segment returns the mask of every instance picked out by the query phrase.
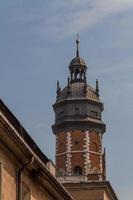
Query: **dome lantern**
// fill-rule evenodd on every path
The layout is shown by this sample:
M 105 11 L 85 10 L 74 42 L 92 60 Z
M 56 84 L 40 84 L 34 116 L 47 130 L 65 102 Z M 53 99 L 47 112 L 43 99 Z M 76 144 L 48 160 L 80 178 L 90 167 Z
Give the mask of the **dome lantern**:
M 84 60 L 84 59 L 79 56 L 79 41 L 80 43 L 79 38 L 77 33 L 76 46 L 76 57 L 73 59 L 72 60 L 70 63 L 69 67 L 71 78 L 71 83 L 76 82 L 86 82 L 86 74 L 87 66 Z

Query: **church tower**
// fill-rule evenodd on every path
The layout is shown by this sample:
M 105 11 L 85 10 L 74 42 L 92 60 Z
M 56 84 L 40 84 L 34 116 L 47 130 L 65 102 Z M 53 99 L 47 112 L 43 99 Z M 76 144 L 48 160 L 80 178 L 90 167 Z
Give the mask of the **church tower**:
M 57 81 L 57 97 L 56 101 L 53 106 L 55 114 L 55 122 L 52 128 L 54 133 L 56 137 L 56 175 L 58 179 L 74 197 L 74 199 L 79 200 L 85 199 L 96 200 L 108 199 L 110 200 L 117 199 L 113 190 L 109 182 L 106 181 L 106 172 L 105 155 L 105 151 L 102 147 L 102 140 L 106 127 L 102 120 L 102 113 L 104 109 L 103 103 L 100 100 L 99 95 L 99 91 L 98 80 L 96 80 L 96 85 L 95 89 L 88 85 L 86 77 L 87 66 L 83 58 L 79 57 L 79 40 L 77 36 L 76 45 L 76 57 L 72 59 L 69 66 L 70 76 L 68 77 L 67 86 L 62 90 L 60 86 L 59 81 Z M 116 198 L 113 198 L 110 193 L 109 198 L 104 198 L 104 190 L 101 189 L 103 192 L 101 196 L 96 192 L 99 186 L 100 189 L 108 186 Z M 94 192 L 94 197 L 92 197 L 92 187 Z M 87 188 L 87 194 L 83 189 Z M 96 197 L 96 193 L 100 197 L 98 198 Z M 91 196 L 89 199 L 89 194 Z

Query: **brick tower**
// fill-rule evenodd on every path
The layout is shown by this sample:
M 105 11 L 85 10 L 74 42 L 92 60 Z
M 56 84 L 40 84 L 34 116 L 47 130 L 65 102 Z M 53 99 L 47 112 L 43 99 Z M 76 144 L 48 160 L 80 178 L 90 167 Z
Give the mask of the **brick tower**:
M 70 74 L 70 79 L 68 76 L 68 81 L 67 86 L 62 90 L 58 80 L 57 85 L 57 98 L 55 103 L 53 106 L 55 114 L 55 122 L 52 127 L 54 133 L 56 137 L 56 175 L 58 179 L 66 188 L 73 195 L 74 199 L 79 200 L 85 199 L 92 200 L 99 200 L 106 199 L 113 200 L 117 198 L 109 182 L 106 181 L 105 150 L 102 149 L 102 138 L 106 128 L 105 124 L 102 122 L 102 118 L 101 114 L 104 108 L 103 104 L 100 100 L 99 96 L 99 92 L 98 81 L 96 81 L 96 88 L 94 89 L 89 85 L 87 84 L 86 75 L 87 66 L 84 60 L 79 55 L 79 41 L 77 37 L 76 44 L 76 57 L 71 61 L 69 66 Z M 106 187 L 109 192 L 105 195 L 109 198 L 104 198 L 105 189 Z M 85 188 L 87 188 L 87 193 L 85 192 Z

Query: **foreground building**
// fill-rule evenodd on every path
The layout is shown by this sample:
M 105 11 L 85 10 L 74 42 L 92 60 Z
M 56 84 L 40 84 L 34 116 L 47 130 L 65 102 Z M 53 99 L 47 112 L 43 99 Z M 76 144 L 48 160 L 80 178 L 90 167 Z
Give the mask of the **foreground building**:
M 43 154 L 27 132 L 16 118 L 2 101 L 0 99 L 0 200 L 72 200 L 72 198 L 69 194 L 64 188 L 56 179 L 53 175 L 54 175 L 54 167 L 51 161 Z
M 77 38 L 76 42 L 77 46 L 76 57 L 71 61 L 69 66 L 70 74 L 70 79 L 68 76 L 68 81 L 67 86 L 62 90 L 59 84 L 59 80 L 57 83 L 57 98 L 55 103 L 53 106 L 55 114 L 55 122 L 52 128 L 54 133 L 56 137 L 56 175 L 58 179 L 72 195 L 75 200 L 117 200 L 117 197 L 109 181 L 106 180 L 106 164 L 105 151 L 102 147 L 102 141 L 103 135 L 106 129 L 106 125 L 102 122 L 102 112 L 104 109 L 103 103 L 100 100 L 99 96 L 99 92 L 98 81 L 96 81 L 96 88 L 94 89 L 89 85 L 87 84 L 86 75 L 87 66 L 84 60 L 79 55 L 79 41 Z

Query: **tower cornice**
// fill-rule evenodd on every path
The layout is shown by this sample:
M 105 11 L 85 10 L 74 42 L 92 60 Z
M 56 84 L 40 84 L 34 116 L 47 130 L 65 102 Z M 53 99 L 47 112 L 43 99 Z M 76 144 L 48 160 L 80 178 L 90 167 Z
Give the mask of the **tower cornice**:
M 76 120 L 78 121 L 72 121 L 66 120 L 68 121 L 64 121 L 60 123 L 59 121 L 59 123 L 55 123 L 52 127 L 53 133 L 56 134 L 60 133 L 61 132 L 71 131 L 78 130 L 82 131 L 89 130 L 94 131 L 94 130 L 99 133 L 103 134 L 106 130 L 106 125 L 102 122 L 99 120 L 99 122 L 97 121 L 96 123 L 96 120 L 88 121 L 84 121 L 78 120 L 80 121 Z

